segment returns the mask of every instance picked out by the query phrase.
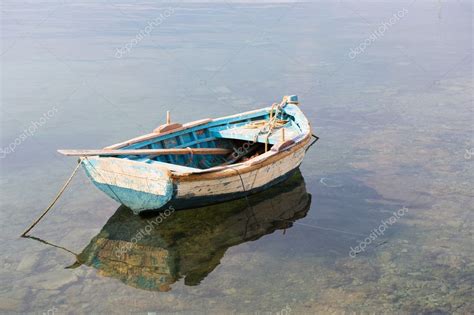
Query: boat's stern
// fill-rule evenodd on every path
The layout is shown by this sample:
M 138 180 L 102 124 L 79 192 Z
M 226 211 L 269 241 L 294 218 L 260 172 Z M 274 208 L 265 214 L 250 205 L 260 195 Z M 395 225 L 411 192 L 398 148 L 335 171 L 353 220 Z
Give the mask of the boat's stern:
M 157 209 L 161 208 L 169 202 L 173 195 L 173 186 L 170 174 L 170 170 L 162 166 L 138 162 L 120 158 L 106 157 L 88 157 L 82 159 L 82 164 L 88 176 L 97 187 L 113 199 L 131 209 L 135 214 L 145 210 Z

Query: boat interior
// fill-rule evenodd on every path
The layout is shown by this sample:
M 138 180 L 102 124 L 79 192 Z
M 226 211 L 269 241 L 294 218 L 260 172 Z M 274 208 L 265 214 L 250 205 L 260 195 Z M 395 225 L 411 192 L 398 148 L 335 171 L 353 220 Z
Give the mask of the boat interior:
M 206 169 L 214 167 L 240 163 L 257 156 L 271 149 L 273 145 L 285 139 L 292 139 L 302 133 L 303 128 L 295 118 L 284 110 L 275 110 L 268 108 L 251 112 L 212 120 L 208 119 L 195 124 L 191 123 L 183 126 L 178 124 L 173 130 L 139 141 L 133 139 L 118 148 L 123 149 L 159 149 L 182 148 L 225 148 L 233 151 L 227 155 L 212 155 L 174 154 L 151 156 L 122 156 L 121 158 L 148 163 L 164 163 L 172 169 Z

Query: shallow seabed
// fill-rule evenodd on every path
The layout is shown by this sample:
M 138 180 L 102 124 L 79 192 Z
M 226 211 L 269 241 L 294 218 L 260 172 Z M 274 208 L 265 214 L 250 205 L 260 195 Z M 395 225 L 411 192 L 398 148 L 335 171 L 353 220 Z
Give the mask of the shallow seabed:
M 1 145 L 4 149 L 17 139 L 13 153 L 2 151 L 0 191 L 1 200 L 0 313 L 73 314 L 324 314 L 373 313 L 474 314 L 473 160 L 472 2 L 461 1 L 436 1 L 277 3 L 182 3 L 77 1 L 2 2 Z M 310 149 L 301 167 L 302 178 L 276 193 L 246 200 L 209 208 L 211 212 L 173 213 L 122 260 L 113 261 L 114 251 L 97 245 L 122 246 L 146 226 L 92 187 L 82 172 L 52 211 L 31 234 L 82 255 L 77 266 L 74 254 L 18 235 L 46 207 L 77 162 L 54 153 L 57 148 L 99 148 L 152 130 L 164 121 L 166 110 L 172 110 L 172 120 L 182 122 L 244 111 L 271 104 L 286 94 L 296 94 L 321 141 Z M 380 35 L 362 43 L 400 10 L 405 13 Z M 30 135 L 20 138 L 21 134 L 46 113 L 43 123 Z M 139 40 L 135 37 L 153 20 L 155 27 Z M 155 282 L 157 267 L 163 275 L 164 286 Z M 399 209 L 403 215 L 390 219 Z

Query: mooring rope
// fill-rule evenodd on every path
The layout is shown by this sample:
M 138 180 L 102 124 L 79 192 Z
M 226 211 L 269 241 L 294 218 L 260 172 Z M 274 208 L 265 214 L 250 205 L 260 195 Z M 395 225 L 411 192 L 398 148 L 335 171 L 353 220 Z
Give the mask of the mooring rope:
M 61 196 L 73 178 L 77 172 L 81 164 L 82 160 L 82 158 L 80 158 L 77 165 L 68 179 L 50 204 L 36 220 L 21 234 L 21 237 L 27 237 L 27 233 L 35 226 L 39 223 L 42 218 L 48 213 L 58 200 Z
M 269 112 L 269 119 L 265 123 L 260 129 L 257 135 L 258 140 L 258 136 L 262 134 L 266 134 L 265 141 L 265 152 L 269 151 L 268 150 L 269 138 L 273 132 L 274 128 L 278 128 L 284 126 L 285 123 L 286 125 L 286 121 L 276 118 L 278 117 L 278 113 L 282 113 L 283 102 L 279 104 L 277 103 L 273 103 Z
M 237 172 L 238 175 L 240 179 L 241 184 L 244 194 L 244 198 L 246 199 L 247 205 L 250 210 L 257 225 L 260 225 L 256 217 L 253 207 L 250 202 L 247 190 L 246 190 L 244 182 L 240 173 L 238 169 L 234 168 L 229 168 Z M 246 227 L 245 225 L 244 237 L 246 237 L 248 225 L 249 220 L 250 222 L 250 217 L 248 217 L 247 220 Z M 251 186 L 251 188 L 250 191 L 252 188 Z
M 77 258 L 78 254 L 62 246 L 51 243 L 38 237 L 33 236 L 29 235 L 26 235 L 23 237 L 27 238 L 32 239 L 36 241 L 40 242 L 53 247 L 60 249 L 72 254 Z
M 313 133 L 311 135 L 314 139 L 309 145 L 306 149 L 305 152 L 307 152 L 311 147 L 312 146 L 319 140 L 319 137 L 317 136 Z

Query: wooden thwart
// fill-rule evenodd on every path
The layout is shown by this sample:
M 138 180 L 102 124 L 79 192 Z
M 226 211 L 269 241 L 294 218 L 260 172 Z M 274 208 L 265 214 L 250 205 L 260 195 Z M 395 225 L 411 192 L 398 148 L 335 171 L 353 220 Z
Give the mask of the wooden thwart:
M 143 155 L 152 156 L 172 154 L 181 155 L 189 154 L 202 155 L 224 155 L 232 153 L 232 150 L 228 149 L 218 148 L 177 148 L 175 149 L 145 149 L 123 150 L 111 150 L 107 149 L 97 150 L 58 150 L 58 152 L 64 155 L 69 156 L 112 156 L 135 155 Z

